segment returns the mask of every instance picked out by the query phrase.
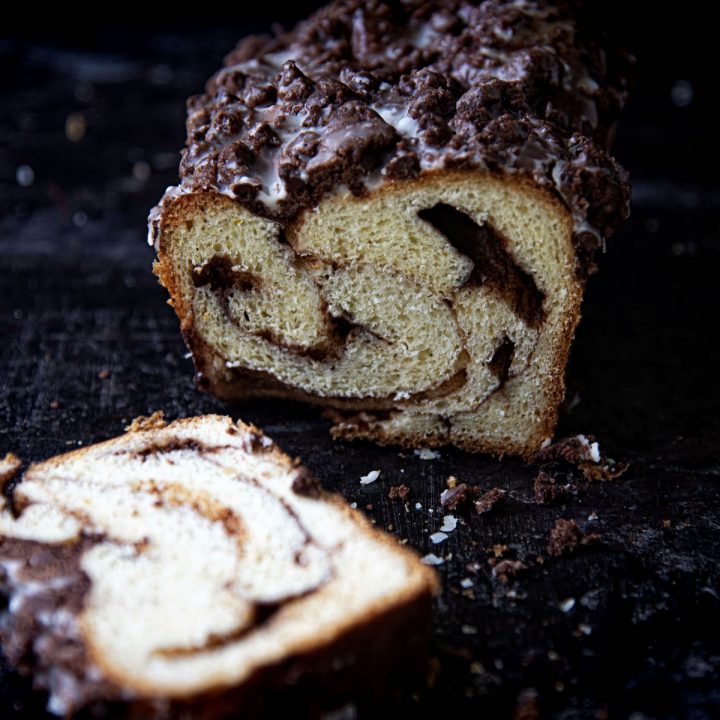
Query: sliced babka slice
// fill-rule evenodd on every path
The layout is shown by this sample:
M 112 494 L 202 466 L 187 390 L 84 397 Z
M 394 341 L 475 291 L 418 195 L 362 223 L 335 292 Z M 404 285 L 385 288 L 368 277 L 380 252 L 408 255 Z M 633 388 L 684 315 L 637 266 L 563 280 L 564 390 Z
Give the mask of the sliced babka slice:
M 253 427 L 216 415 L 176 421 L 170 425 L 142 424 L 121 437 L 31 466 L 12 493 L 12 505 L 0 513 L 0 577 L 10 600 L 2 624 L 2 648 L 8 658 L 50 694 L 48 710 L 61 715 L 105 705 L 142 717 L 212 717 L 269 712 L 289 705 L 301 718 L 348 699 L 375 700 L 421 671 L 428 633 L 431 597 L 437 586 L 436 576 L 414 554 L 374 528 L 339 497 L 325 493 L 306 472 Z

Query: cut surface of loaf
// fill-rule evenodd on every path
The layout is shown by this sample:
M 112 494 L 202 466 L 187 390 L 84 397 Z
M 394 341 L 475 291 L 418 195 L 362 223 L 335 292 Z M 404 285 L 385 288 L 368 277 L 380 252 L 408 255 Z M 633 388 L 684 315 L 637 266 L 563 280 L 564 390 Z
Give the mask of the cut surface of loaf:
M 49 710 L 60 715 L 108 703 L 151 715 L 174 717 L 190 712 L 206 718 L 265 710 L 275 693 L 308 684 L 318 696 L 298 714 L 354 691 L 379 697 L 405 668 L 417 669 L 427 635 L 431 597 L 437 586 L 436 576 L 409 551 L 375 529 L 338 497 L 325 494 L 308 474 L 255 428 L 216 415 L 136 428 L 124 436 L 31 466 L 11 495 L 16 516 L 6 506 L 0 515 L 0 577 L 10 600 L 2 626 L 3 651 L 15 665 L 33 674 L 37 684 L 50 692 Z
M 626 90 L 618 62 L 587 34 L 581 23 L 553 4 L 488 2 L 408 3 L 401 10 L 384 3 L 334 2 L 289 34 L 241 42 L 201 95 L 189 101 L 188 144 L 181 166 L 182 184 L 169 190 L 150 218 L 151 237 L 159 254 L 155 269 L 170 295 L 195 362 L 199 385 L 228 400 L 257 395 L 293 397 L 327 406 L 335 422 L 334 434 L 413 446 L 451 444 L 475 451 L 529 454 L 552 436 L 564 390 L 564 372 L 593 252 L 626 214 L 628 189 L 624 173 L 604 150 Z

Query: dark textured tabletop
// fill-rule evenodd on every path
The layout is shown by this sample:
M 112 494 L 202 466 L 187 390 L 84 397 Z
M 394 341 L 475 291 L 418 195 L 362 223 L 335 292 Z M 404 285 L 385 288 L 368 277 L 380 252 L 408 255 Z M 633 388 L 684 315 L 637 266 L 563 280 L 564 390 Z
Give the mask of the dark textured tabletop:
M 629 471 L 611 482 L 591 481 L 569 466 L 551 470 L 571 491 L 554 506 L 535 503 L 532 484 L 540 469 L 516 459 L 496 460 L 448 449 L 429 460 L 410 451 L 331 441 L 320 411 L 282 401 L 229 406 L 197 391 L 176 318 L 150 270 L 153 254 L 145 242 L 145 216 L 167 185 L 176 183 L 177 152 L 184 140 L 184 98 L 199 89 L 247 25 L 194 27 L 97 27 L 93 36 L 54 38 L 49 33 L 0 39 L 0 454 L 12 450 L 29 462 L 119 434 L 133 417 L 160 409 L 170 418 L 208 412 L 227 413 L 259 424 L 286 450 L 301 457 L 327 487 L 341 492 L 377 522 L 422 552 L 441 555 L 442 596 L 437 600 L 433 640 L 435 675 L 431 688 L 386 709 L 395 713 L 459 709 L 462 715 L 517 718 L 711 718 L 720 716 L 720 350 L 717 342 L 720 185 L 711 172 L 718 153 L 700 140 L 710 137 L 709 84 L 686 62 L 664 63 L 660 49 L 639 73 L 638 88 L 619 133 L 615 152 L 633 176 L 633 215 L 599 261 L 601 272 L 590 280 L 568 375 L 568 399 L 557 434 L 592 433 L 612 458 L 630 461 Z M 440 496 L 450 476 L 485 489 L 504 487 L 508 497 L 485 514 L 458 513 L 459 525 L 440 546 L 428 538 L 443 523 Z M 45 699 L 0 661 L 0 718 L 42 718 Z M 558 518 L 570 519 L 600 539 L 563 558 L 548 555 L 548 534 Z M 493 564 L 503 559 L 520 560 L 524 567 L 512 578 L 493 573 Z M 411 489 L 407 503 L 388 499 L 389 487 L 403 483 Z M 375 468 L 381 471 L 379 481 L 361 486 L 359 478 Z

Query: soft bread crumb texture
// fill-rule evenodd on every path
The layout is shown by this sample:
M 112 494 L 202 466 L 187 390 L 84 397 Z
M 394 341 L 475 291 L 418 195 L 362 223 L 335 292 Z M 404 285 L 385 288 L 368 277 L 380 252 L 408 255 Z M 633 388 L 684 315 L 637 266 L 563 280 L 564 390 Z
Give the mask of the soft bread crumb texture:
M 182 194 L 166 203 L 160 222 L 156 272 L 170 293 L 202 381 L 215 394 L 230 399 L 252 395 L 292 396 L 333 408 L 336 436 L 360 437 L 417 447 L 451 443 L 467 449 L 498 454 L 532 452 L 553 432 L 564 391 L 564 373 L 571 338 L 578 320 L 584 283 L 578 278 L 570 213 L 552 194 L 521 178 L 478 172 L 436 171 L 410 182 L 386 183 L 362 199 L 340 192 L 324 198 L 318 206 L 287 226 L 254 215 L 227 197 L 211 192 Z
M 9 611 L 13 612 L 65 579 L 24 582 L 21 560 L 3 560 L 2 541 L 19 539 L 56 545 L 78 543 L 82 537 L 97 539 L 79 560 L 90 586 L 80 616 L 56 618 L 85 643 L 91 672 L 117 686 L 124 698 L 185 698 L 240 685 L 264 667 L 323 648 L 358 626 L 437 590 L 437 580 L 412 553 L 378 531 L 340 498 L 317 489 L 305 495 L 298 487 L 308 476 L 256 428 L 218 416 L 203 416 L 131 431 L 124 436 L 31 466 L 13 493 L 18 518 L 0 506 L 0 564 L 14 585 Z M 52 707 L 72 709 L 66 696 L 71 682 L 67 677 L 49 691 L 59 694 Z M 49 615 L 41 623 L 55 622 Z

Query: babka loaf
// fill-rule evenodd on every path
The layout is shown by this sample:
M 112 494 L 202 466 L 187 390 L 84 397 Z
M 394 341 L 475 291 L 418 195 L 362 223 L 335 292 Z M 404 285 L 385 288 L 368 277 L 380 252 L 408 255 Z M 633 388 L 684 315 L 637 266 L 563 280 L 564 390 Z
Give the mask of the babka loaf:
M 11 495 L 12 510 L 6 505 L 6 492 L 0 495 L 0 585 L 9 599 L 0 630 L 4 655 L 50 693 L 48 710 L 69 716 L 82 709 L 111 712 L 113 716 L 214 718 L 275 712 L 291 703 L 293 717 L 312 716 L 352 697 L 371 702 L 423 670 L 432 595 L 437 587 L 436 575 L 408 550 L 374 528 L 340 498 L 324 493 L 308 474 L 254 428 L 216 415 L 171 422 L 140 423 L 121 437 L 31 466 Z M 10 455 L 0 465 L 5 482 L 18 464 Z
M 291 397 L 325 405 L 336 422 L 334 434 L 413 446 L 451 444 L 474 451 L 530 454 L 552 435 L 563 395 L 565 365 L 593 255 L 629 211 L 626 174 L 606 152 L 625 95 L 629 58 L 605 49 L 565 3 L 514 2 L 337 0 L 288 33 L 243 39 L 200 96 L 190 98 L 180 186 L 169 188 L 149 217 L 150 239 L 158 253 L 155 271 L 169 292 L 196 366 L 198 385 L 225 399 L 259 396 Z

